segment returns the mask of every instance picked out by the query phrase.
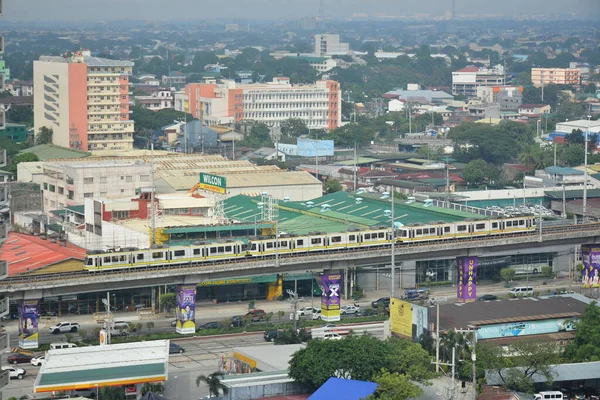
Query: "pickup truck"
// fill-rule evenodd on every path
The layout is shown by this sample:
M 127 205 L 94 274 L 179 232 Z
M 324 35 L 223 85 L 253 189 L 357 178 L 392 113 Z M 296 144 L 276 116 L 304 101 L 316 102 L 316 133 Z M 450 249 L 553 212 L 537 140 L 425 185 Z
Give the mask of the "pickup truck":
M 55 325 L 50 327 L 49 329 L 51 333 L 56 334 L 60 333 L 77 332 L 81 326 L 77 323 L 65 322 L 60 322 Z

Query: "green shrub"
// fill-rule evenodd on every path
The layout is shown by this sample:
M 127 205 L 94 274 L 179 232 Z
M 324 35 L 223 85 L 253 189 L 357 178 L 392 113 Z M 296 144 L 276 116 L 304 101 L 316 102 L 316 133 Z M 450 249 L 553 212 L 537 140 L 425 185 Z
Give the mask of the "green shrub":
M 544 266 L 541 268 L 541 272 L 544 277 L 548 278 L 552 278 L 554 275 L 553 270 L 551 266 Z

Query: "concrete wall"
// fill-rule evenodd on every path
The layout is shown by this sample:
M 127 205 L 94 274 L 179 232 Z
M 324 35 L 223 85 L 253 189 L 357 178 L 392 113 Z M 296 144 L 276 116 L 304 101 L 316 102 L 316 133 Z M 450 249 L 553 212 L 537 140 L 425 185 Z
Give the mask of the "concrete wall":
M 47 127 L 53 130 L 53 143 L 56 145 L 69 148 L 69 69 L 69 63 L 39 61 L 34 61 L 34 85 L 37 89 L 34 92 L 34 131 L 37 135 L 41 127 Z M 53 121 L 48 118 L 49 113 L 55 120 Z M 54 111 L 45 108 L 48 104 Z
M 307 393 L 307 391 L 300 385 L 294 382 L 284 382 L 282 383 L 276 383 L 260 385 L 255 385 L 243 387 L 230 387 L 228 394 L 223 396 L 222 399 L 227 400 L 235 400 L 242 399 L 246 400 L 255 399 L 259 399 L 264 397 L 293 395 Z

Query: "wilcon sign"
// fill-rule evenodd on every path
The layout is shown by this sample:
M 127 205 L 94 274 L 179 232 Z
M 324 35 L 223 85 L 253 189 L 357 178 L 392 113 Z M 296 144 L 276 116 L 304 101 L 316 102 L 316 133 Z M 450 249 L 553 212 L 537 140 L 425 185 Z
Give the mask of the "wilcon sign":
M 225 177 L 209 174 L 204 173 L 200 173 L 200 188 L 205 190 L 223 194 L 227 193 L 226 192 L 226 181 Z

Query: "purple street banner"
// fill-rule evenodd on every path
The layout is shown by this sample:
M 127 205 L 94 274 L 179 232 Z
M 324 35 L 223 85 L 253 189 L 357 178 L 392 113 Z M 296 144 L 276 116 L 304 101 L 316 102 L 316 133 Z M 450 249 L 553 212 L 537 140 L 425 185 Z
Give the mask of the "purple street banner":
M 596 288 L 600 287 L 600 247 L 592 245 L 582 245 L 581 250 L 583 267 L 582 274 L 582 288 Z
M 38 327 L 38 316 L 40 312 L 40 302 L 37 298 L 36 300 L 23 300 L 19 309 L 19 347 L 22 349 L 35 349 L 39 347 L 38 338 L 39 340 Z
M 339 321 L 340 319 L 341 282 L 342 278 L 341 274 L 325 274 L 320 277 L 322 294 L 321 301 L 321 319 L 328 322 Z
M 189 285 L 176 285 L 176 313 L 177 317 L 176 326 L 176 333 L 185 334 L 195 333 L 196 327 L 195 323 L 196 289 L 197 285 L 193 284 Z
M 457 301 L 462 303 L 476 301 L 476 282 L 478 258 L 476 257 L 459 257 L 456 262 L 457 264 L 457 273 L 458 277 L 457 286 Z

